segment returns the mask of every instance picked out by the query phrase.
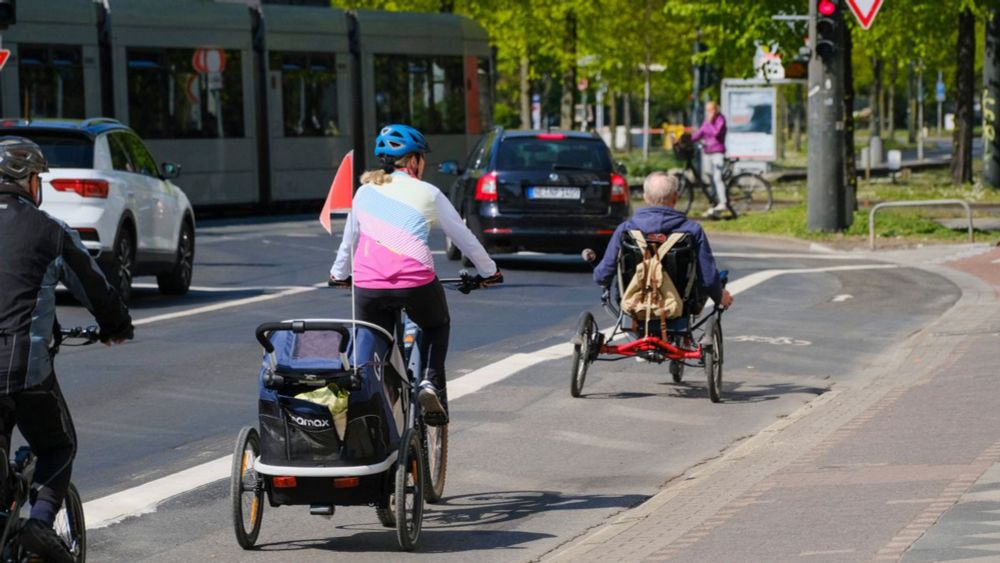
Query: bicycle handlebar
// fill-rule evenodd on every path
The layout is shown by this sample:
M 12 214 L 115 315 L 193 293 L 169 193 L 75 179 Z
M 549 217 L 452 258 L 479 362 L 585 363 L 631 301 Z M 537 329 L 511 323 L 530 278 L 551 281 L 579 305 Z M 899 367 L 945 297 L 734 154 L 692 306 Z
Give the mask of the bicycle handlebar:
M 71 346 L 83 346 L 92 344 L 96 342 L 100 339 L 100 332 L 98 326 L 78 327 L 80 326 L 69 329 L 60 329 L 60 344 Z M 67 339 L 82 339 L 83 342 L 76 344 L 66 344 L 62 342 Z

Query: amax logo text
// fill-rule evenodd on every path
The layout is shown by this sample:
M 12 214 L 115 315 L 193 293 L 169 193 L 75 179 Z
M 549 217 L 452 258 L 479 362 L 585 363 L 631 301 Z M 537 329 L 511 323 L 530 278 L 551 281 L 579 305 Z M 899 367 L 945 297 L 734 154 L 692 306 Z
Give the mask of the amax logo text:
M 297 424 L 301 426 L 316 428 L 328 428 L 331 424 L 329 420 L 319 419 L 309 419 L 291 414 L 291 419 Z

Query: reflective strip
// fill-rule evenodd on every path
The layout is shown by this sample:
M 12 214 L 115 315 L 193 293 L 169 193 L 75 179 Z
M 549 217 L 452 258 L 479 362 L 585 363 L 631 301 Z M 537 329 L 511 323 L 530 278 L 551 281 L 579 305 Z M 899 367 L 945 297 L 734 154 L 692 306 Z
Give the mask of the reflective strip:
M 262 475 L 275 476 L 316 477 L 342 477 L 374 475 L 387 471 L 397 459 L 397 452 L 392 452 L 386 460 L 378 464 L 370 465 L 334 467 L 305 467 L 277 466 L 265 464 L 260 461 L 260 457 L 255 458 L 253 470 Z

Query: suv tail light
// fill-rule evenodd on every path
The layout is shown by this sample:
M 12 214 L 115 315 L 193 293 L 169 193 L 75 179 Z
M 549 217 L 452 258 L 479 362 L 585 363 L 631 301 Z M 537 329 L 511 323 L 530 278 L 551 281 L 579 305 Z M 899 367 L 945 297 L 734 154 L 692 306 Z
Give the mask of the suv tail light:
M 626 179 L 622 176 L 618 174 L 611 174 L 611 184 L 610 203 L 628 203 L 629 187 Z
M 497 188 L 497 175 L 495 171 L 482 175 L 477 183 L 475 195 L 475 200 L 480 201 L 497 201 L 498 197 Z
M 75 192 L 82 197 L 101 198 L 108 198 L 109 186 L 107 180 L 91 179 L 54 179 L 49 182 L 55 190 L 64 192 L 69 191 Z

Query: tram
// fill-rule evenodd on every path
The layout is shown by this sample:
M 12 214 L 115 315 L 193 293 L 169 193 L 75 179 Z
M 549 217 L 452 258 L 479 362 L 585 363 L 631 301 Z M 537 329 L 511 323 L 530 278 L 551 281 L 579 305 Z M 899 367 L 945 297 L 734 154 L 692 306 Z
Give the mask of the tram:
M 12 53 L 0 76 L 0 109 L 5 118 L 66 118 L 113 117 L 137 130 L 159 161 L 178 162 L 184 169 L 179 183 L 199 210 L 262 209 L 323 199 L 340 159 L 353 148 L 357 155 L 370 154 L 379 126 L 393 122 L 409 123 L 425 132 L 433 149 L 428 179 L 440 186 L 453 179 L 437 174 L 435 161 L 464 158 L 492 121 L 493 94 L 491 53 L 486 32 L 473 21 L 451 14 L 426 14 L 367 11 L 347 12 L 323 6 L 262 5 L 252 0 L 18 0 L 17 22 L 2 34 L 3 47 Z

